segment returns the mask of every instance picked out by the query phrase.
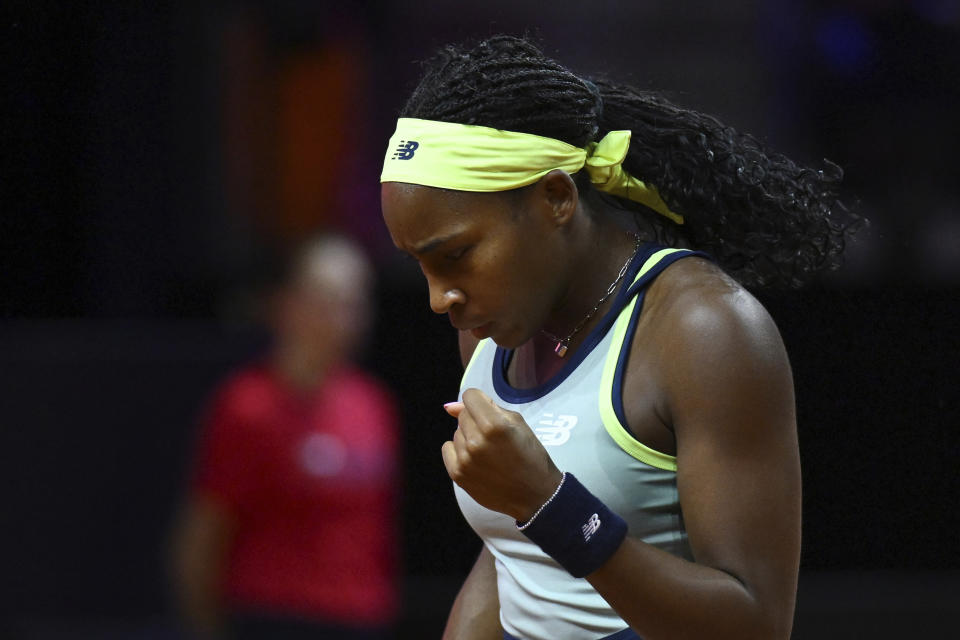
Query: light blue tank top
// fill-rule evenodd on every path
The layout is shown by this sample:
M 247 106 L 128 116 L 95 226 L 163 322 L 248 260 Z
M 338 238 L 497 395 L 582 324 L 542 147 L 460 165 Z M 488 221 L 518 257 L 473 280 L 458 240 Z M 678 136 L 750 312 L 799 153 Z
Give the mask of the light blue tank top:
M 542 385 L 531 389 L 515 389 L 507 382 L 505 373 L 512 353 L 485 339 L 477 346 L 462 379 L 461 390 L 478 387 L 502 407 L 519 413 L 534 431 L 559 469 L 573 473 L 587 488 L 628 523 L 629 535 L 681 557 L 692 559 L 678 501 L 675 458 L 644 446 L 631 435 L 624 418 L 621 384 L 627 357 L 647 286 L 661 271 L 678 259 L 699 253 L 650 245 L 641 247 L 628 272 L 629 287 L 622 287 L 610 309 L 558 374 Z M 585 579 L 574 578 L 516 529 L 514 519 L 481 506 L 455 484 L 456 498 L 468 523 L 481 537 L 495 559 L 502 626 L 508 634 L 524 640 L 595 640 L 624 629 L 627 625 Z

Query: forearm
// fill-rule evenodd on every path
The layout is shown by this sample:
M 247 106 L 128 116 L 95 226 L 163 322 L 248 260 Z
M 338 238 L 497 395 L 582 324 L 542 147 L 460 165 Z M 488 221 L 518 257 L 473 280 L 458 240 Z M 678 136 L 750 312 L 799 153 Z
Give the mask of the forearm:
M 181 576 L 178 587 L 178 603 L 180 616 L 188 630 L 200 638 L 217 638 L 223 636 L 224 626 L 224 617 L 218 584 L 208 576 L 190 575 L 192 576 Z
M 645 640 L 674 640 L 710 638 L 714 640 L 788 640 L 792 621 L 793 599 L 778 611 L 761 605 L 756 596 L 740 581 L 728 573 L 672 555 L 651 545 L 627 538 L 604 565 L 586 578 L 621 617 Z
M 180 556 L 175 561 L 173 580 L 179 617 L 190 632 L 201 638 L 212 638 L 221 637 L 223 630 L 223 607 L 220 595 L 220 575 L 200 558 L 195 558 Z
M 182 606 L 180 615 L 187 632 L 198 639 L 211 640 L 225 637 L 226 632 L 225 621 L 221 609 L 212 603 L 199 601 L 193 601 Z
M 204 501 L 194 501 L 186 507 L 174 532 L 170 559 L 171 577 L 180 617 L 192 632 L 202 638 L 214 638 L 222 635 L 224 623 L 222 592 L 226 556 L 230 538 L 228 521 L 222 512 L 213 505 Z

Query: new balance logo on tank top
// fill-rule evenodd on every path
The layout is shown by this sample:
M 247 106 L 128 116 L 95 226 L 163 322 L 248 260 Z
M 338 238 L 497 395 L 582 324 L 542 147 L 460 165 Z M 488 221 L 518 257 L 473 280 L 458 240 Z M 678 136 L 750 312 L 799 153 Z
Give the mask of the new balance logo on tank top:
M 686 559 L 692 559 L 682 519 L 676 485 L 676 458 L 650 449 L 636 440 L 626 427 L 622 401 L 622 376 L 647 285 L 675 260 L 701 253 L 646 245 L 639 251 L 626 278 L 631 285 L 620 290 L 611 307 L 563 369 L 543 385 L 530 389 L 514 389 L 505 379 L 511 353 L 486 338 L 478 345 L 464 374 L 460 391 L 478 387 L 502 407 L 521 413 L 559 469 L 571 472 L 593 493 L 629 524 L 629 535 Z M 455 484 L 455 495 L 466 519 L 493 554 L 496 564 L 501 624 L 509 635 L 525 640 L 595 640 L 623 630 L 627 625 L 585 579 L 575 579 L 515 528 L 513 518 L 482 507 Z

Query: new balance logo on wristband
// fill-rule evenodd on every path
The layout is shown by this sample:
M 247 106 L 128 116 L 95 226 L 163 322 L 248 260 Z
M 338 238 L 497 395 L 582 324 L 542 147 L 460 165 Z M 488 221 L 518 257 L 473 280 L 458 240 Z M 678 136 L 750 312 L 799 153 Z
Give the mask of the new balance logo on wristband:
M 581 527 L 585 542 L 588 542 L 593 535 L 595 533 L 599 530 L 601 523 L 597 513 L 594 513 L 586 523 Z
M 408 141 L 401 140 L 399 145 L 392 157 L 393 159 L 406 160 L 413 158 L 416 150 L 419 146 L 418 142 L 412 140 Z
M 623 519 L 610 510 L 569 472 L 563 472 L 563 479 L 554 494 L 526 524 L 517 523 L 517 527 L 534 543 L 575 578 L 585 577 L 602 566 L 618 548 L 626 536 L 628 527 Z M 591 514 L 585 523 L 581 519 L 584 514 Z M 579 535 L 583 536 L 583 543 L 579 542 Z M 581 522 L 579 533 L 576 527 Z

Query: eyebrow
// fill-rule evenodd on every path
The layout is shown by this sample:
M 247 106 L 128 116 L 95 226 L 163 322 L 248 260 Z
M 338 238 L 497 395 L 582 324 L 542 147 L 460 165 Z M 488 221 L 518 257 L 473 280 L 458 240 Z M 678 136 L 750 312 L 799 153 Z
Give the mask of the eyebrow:
M 460 235 L 459 231 L 428 240 L 418 245 L 411 247 L 411 253 L 417 255 L 422 255 L 430 253 L 441 245 Z

